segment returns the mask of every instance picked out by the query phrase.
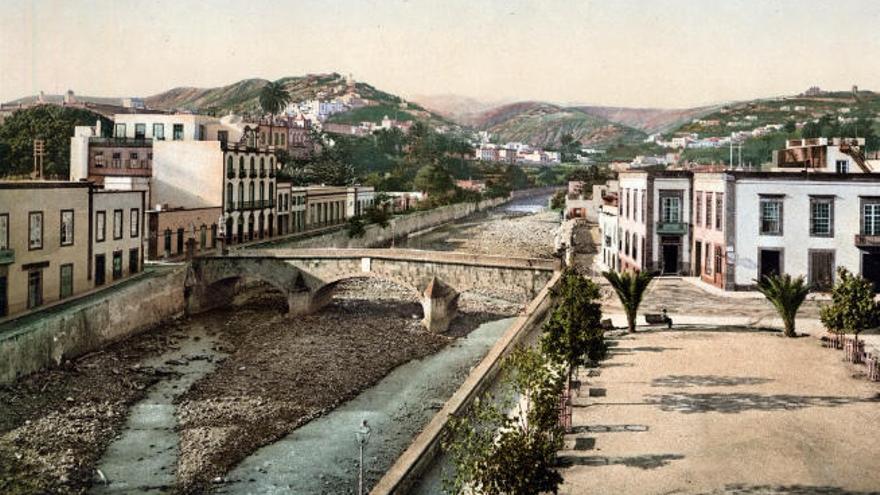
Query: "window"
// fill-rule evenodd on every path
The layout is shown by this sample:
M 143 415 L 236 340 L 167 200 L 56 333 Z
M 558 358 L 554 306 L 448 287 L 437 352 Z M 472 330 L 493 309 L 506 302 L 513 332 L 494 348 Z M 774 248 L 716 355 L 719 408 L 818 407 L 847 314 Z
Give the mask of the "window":
M 862 234 L 864 235 L 875 236 L 880 235 L 880 200 L 874 200 L 863 203 L 862 208 Z
M 706 248 L 704 260 L 704 270 L 707 275 L 712 275 L 712 253 L 711 244 L 706 243 Z
M 698 190 L 695 194 L 695 209 L 694 207 L 695 215 L 695 224 L 700 227 L 703 225 L 702 220 L 702 202 L 703 192 Z
M 154 123 L 153 126 L 153 138 L 157 140 L 164 140 L 164 124 L 158 123 Z
M 123 236 L 123 210 L 119 209 L 113 211 L 113 239 L 121 239 Z
M 717 192 L 715 194 L 715 230 L 722 230 L 723 214 L 723 193 Z
M 102 286 L 105 282 L 106 271 L 105 260 L 105 254 L 100 254 L 95 256 L 95 262 L 94 266 L 95 272 L 94 282 L 95 286 Z
M 218 141 L 219 141 L 224 144 L 228 142 L 228 131 L 223 130 L 219 130 L 221 131 L 218 131 L 217 136 Z
M 705 212 L 704 224 L 707 229 L 712 227 L 712 201 L 713 197 L 711 192 L 706 192 L 705 197 Z
M 183 124 L 173 124 L 173 137 L 172 135 L 173 140 L 183 140 L 183 136 L 184 128 Z
M 74 244 L 74 210 L 61 210 L 60 215 L 60 242 L 61 246 L 69 246 Z
M 145 139 L 146 135 L 146 124 L 140 123 L 136 124 L 135 125 L 135 139 Z
M 32 270 L 28 272 L 28 295 L 27 308 L 30 309 L 35 308 L 41 305 L 43 301 L 42 274 L 42 270 Z
M 629 232 L 626 232 L 624 236 L 624 244 L 625 250 L 624 248 L 624 252 L 628 257 L 630 254 L 630 239 Z
M 199 125 L 198 128 L 198 136 L 195 138 L 198 140 L 206 140 L 207 138 L 206 134 L 206 129 L 204 125 Z
M 95 238 L 96 242 L 102 242 L 105 240 L 106 232 L 106 219 L 104 210 L 96 212 L 95 231 Z
M 249 184 L 249 188 L 248 201 L 252 203 L 254 200 L 254 184 L 255 183 L 251 182 Z
M 73 264 L 64 264 L 60 266 L 60 298 L 63 299 L 69 297 L 73 294 Z
M 112 269 L 113 279 L 116 280 L 120 279 L 123 275 L 122 262 L 123 255 L 122 251 L 114 251 L 112 261 Z
M 816 237 L 833 237 L 833 198 L 819 197 L 810 197 L 810 235 Z
M 104 163 L 104 155 L 103 151 L 96 151 L 94 154 L 94 166 L 97 168 L 104 168 L 105 164 Z
M 38 250 L 43 248 L 43 212 L 29 212 L 29 239 L 28 246 L 29 250 Z
M 226 188 L 226 200 L 227 210 L 233 209 L 234 198 L 233 191 L 233 183 L 227 183 Z
M 848 160 L 837 160 L 836 163 L 836 172 L 841 174 L 845 174 L 848 173 Z
M 116 123 L 114 129 L 114 137 L 119 138 L 125 138 L 126 136 L 126 124 L 122 123 Z
M 227 178 L 233 178 L 234 176 L 234 167 L 233 158 L 234 157 L 230 156 L 227 159 Z
M 137 238 L 139 235 L 139 227 L 140 213 L 139 209 L 134 208 L 130 210 L 130 238 Z
M 170 229 L 166 229 L 164 233 L 164 243 L 163 247 L 166 254 L 170 254 L 172 242 L 172 233 Z
M 2 214 L 0 217 L 0 250 L 9 249 L 9 214 Z
M 239 208 L 243 207 L 244 200 L 245 196 L 245 186 L 243 182 L 239 183 L 238 190 L 239 194 L 238 195 Z
M 721 246 L 715 246 L 715 264 L 714 268 L 716 274 L 722 274 L 723 255 Z
M 200 232 L 199 245 L 200 250 L 204 250 L 207 249 L 207 226 L 203 224 L 200 228 Z
M 134 274 L 139 272 L 139 252 L 138 248 L 133 248 L 129 250 L 129 275 Z
M 641 202 L 641 221 L 642 223 L 646 223 L 646 191 L 642 190 L 640 194 L 641 199 L 640 204 Z
M 111 166 L 114 168 L 121 168 L 121 153 L 119 152 L 116 152 L 112 153 L 112 159 Z
M 239 160 L 239 178 L 244 178 L 246 173 L 244 157 L 240 157 Z
M 781 198 L 777 198 L 766 197 L 760 199 L 760 235 L 782 235 L 783 229 L 783 204 Z
M 661 221 L 664 223 L 679 223 L 681 220 L 680 198 L 676 196 L 661 196 Z
M 632 238 L 632 258 L 637 261 L 638 261 L 638 237 L 637 233 L 633 233 Z
M 177 254 L 180 254 L 184 252 L 184 236 L 185 236 L 183 228 L 178 228 L 177 231 L 177 243 L 176 241 Z
M 138 153 L 135 152 L 131 152 L 130 155 L 129 159 L 132 160 L 137 160 L 139 157 Z

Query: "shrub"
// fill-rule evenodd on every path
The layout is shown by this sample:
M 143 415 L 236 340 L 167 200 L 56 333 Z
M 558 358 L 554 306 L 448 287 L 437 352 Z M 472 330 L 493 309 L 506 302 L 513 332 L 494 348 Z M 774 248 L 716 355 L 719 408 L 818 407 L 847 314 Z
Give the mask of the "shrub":
M 852 274 L 841 266 L 837 271 L 837 281 L 832 290 L 832 304 L 821 307 L 820 314 L 821 321 L 830 332 L 837 333 L 853 333 L 858 339 L 858 334 L 863 330 L 877 325 L 880 314 L 880 305 L 874 301 L 874 288 L 872 283 L 860 276 Z

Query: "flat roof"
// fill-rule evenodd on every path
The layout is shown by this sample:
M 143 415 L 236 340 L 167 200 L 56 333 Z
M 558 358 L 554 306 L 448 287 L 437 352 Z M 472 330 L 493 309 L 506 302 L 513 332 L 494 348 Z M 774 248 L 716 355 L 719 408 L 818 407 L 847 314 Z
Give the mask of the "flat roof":
M 837 182 L 880 182 L 880 173 L 838 173 L 834 172 L 774 171 L 727 171 L 722 173 L 732 176 L 737 179 L 759 179 L 766 180 L 770 179 L 789 180 L 816 181 Z M 697 172 L 697 174 L 720 174 L 717 172 Z
M 65 188 L 87 188 L 91 186 L 91 182 L 65 181 L 50 181 L 28 180 L 24 181 L 0 180 L 0 189 L 42 189 Z

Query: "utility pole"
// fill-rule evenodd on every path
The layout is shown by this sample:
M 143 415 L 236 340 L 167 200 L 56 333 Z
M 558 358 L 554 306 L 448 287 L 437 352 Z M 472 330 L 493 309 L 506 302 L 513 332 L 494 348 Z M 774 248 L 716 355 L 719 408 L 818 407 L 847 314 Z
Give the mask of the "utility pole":
M 364 481 L 363 470 L 364 465 L 363 458 L 364 448 L 370 439 L 371 429 L 368 425 L 367 420 L 363 418 L 361 426 L 355 433 L 357 443 L 359 447 L 359 468 L 358 491 L 358 495 L 364 495 L 364 486 L 363 479 Z
M 32 175 L 35 179 L 42 180 L 43 178 L 45 148 L 45 142 L 41 139 L 33 139 L 33 147 L 34 169 Z

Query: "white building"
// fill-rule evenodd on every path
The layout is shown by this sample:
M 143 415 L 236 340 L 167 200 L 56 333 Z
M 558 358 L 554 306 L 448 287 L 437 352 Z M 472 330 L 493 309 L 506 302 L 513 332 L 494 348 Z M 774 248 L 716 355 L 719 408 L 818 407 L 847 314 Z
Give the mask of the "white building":
M 773 151 L 772 160 L 774 167 L 780 170 L 801 170 L 813 172 L 854 173 L 868 173 L 873 171 L 866 161 L 864 152 L 865 138 L 812 138 L 804 139 L 786 140 L 786 149 Z
M 619 255 L 620 239 L 618 199 L 616 194 L 612 193 L 605 196 L 602 203 L 599 208 L 598 220 L 601 237 L 601 254 L 595 258 L 595 264 L 599 271 L 615 270 L 616 271 L 620 270 L 620 259 Z

